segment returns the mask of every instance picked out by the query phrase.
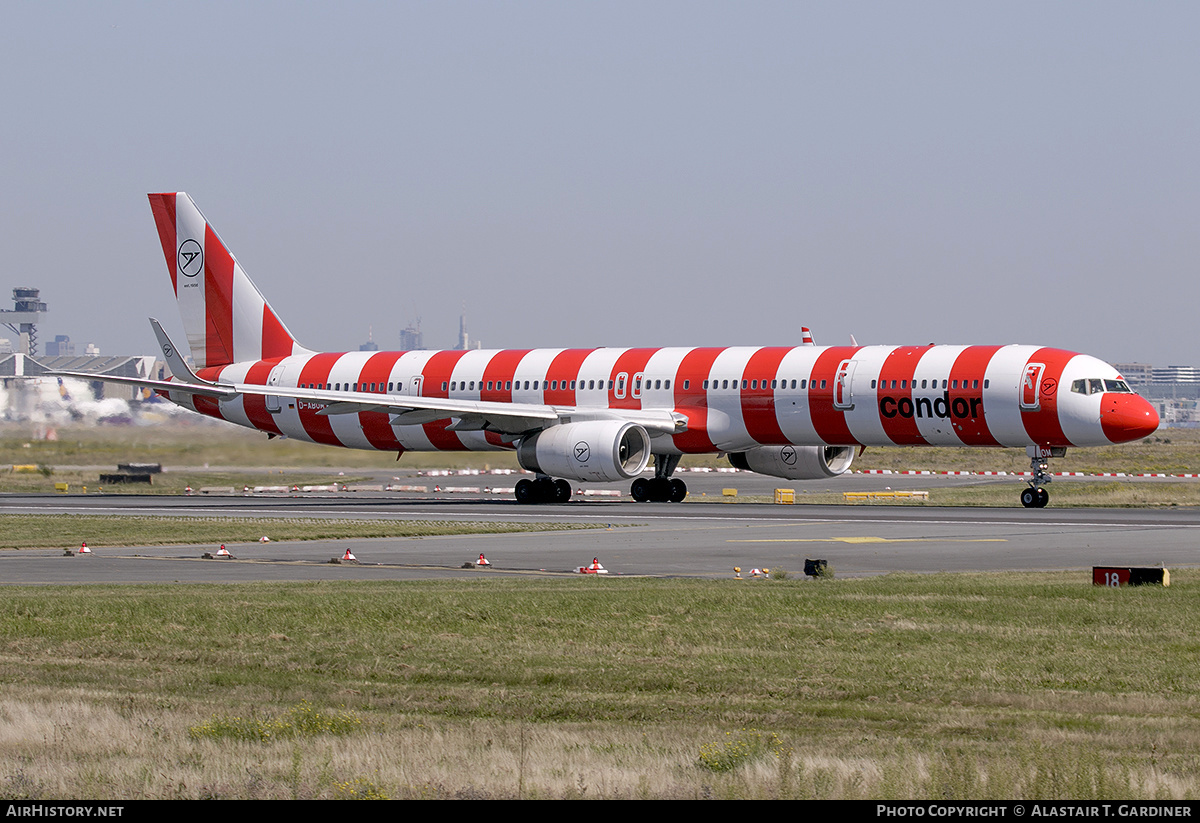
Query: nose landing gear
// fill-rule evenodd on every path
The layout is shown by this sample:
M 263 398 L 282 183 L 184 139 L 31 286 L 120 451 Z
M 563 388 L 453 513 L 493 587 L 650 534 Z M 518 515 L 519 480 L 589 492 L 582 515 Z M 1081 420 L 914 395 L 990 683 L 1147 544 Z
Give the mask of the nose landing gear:
M 1028 446 L 1027 453 L 1031 461 L 1031 477 L 1029 481 L 1029 488 L 1022 490 L 1020 497 L 1022 505 L 1026 508 L 1044 508 L 1048 504 L 1049 495 L 1044 486 L 1052 481 L 1053 477 L 1049 470 L 1049 457 L 1064 457 L 1066 453 L 1066 447 L 1050 447 Z

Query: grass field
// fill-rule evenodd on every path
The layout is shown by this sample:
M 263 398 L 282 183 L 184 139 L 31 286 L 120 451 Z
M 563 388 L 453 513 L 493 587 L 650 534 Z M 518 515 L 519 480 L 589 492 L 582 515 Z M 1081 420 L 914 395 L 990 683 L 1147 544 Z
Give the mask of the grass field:
M 150 462 L 176 468 L 154 477 L 154 485 L 108 486 L 103 492 L 182 494 L 186 487 L 228 487 L 352 483 L 364 479 L 355 472 L 440 468 L 518 468 L 512 453 L 406 453 L 398 464 L 393 454 L 352 450 L 277 439 L 229 425 L 201 421 L 138 427 L 64 427 L 56 431 L 57 440 L 32 439 L 30 427 L 11 424 L 0 427 L 0 492 L 50 492 L 57 483 L 68 483 L 71 492 L 99 491 L 99 473 L 114 471 L 118 462 Z M 1066 458 L 1053 461 L 1054 471 L 1149 473 L 1184 473 L 1200 471 L 1200 430 L 1165 430 L 1142 442 L 1120 446 L 1069 450 Z M 871 449 L 855 460 L 855 469 L 954 471 L 1026 471 L 1029 461 L 1022 449 L 903 448 Z M 1146 484 L 1129 479 L 1111 482 L 1060 482 L 1052 487 L 1052 506 L 1200 505 L 1200 482 Z M 940 490 L 930 505 L 1018 506 L 1017 495 L 1011 482 Z M 844 503 L 840 493 L 808 493 L 803 483 L 779 482 L 797 487 L 797 503 Z M 711 456 L 685 457 L 683 466 L 727 466 L 727 461 Z M 33 466 L 34 471 L 13 471 L 11 466 Z M 734 502 L 761 502 L 744 498 Z
M 30 425 L 6 424 L 0 427 L 0 467 L 16 464 L 31 464 L 49 467 L 84 465 L 114 470 L 117 462 L 157 462 L 170 466 L 226 466 L 272 470 L 318 467 L 355 469 L 484 467 L 517 468 L 511 452 L 467 453 L 405 453 L 398 464 L 395 454 L 339 448 L 284 439 L 268 440 L 265 435 L 227 424 L 201 420 L 189 423 L 174 422 L 151 426 L 59 427 L 56 440 L 34 439 Z M 1162 430 L 1147 440 L 1117 446 L 1069 449 L 1066 457 L 1052 462 L 1054 471 L 1179 473 L 1200 471 L 1200 429 Z M 854 469 L 1013 471 L 1027 471 L 1030 463 L 1023 449 L 971 449 L 944 447 L 870 448 L 854 461 Z M 683 466 L 729 465 L 727 461 L 710 456 L 685 456 Z
M 0 795 L 7 798 L 466 797 L 1194 798 L 1200 791 L 1200 577 L 1184 570 L 1168 589 L 1098 589 L 1083 574 L 889 576 L 870 579 L 730 581 L 600 579 L 341 584 L 36 587 L 5 590 L 0 617 Z

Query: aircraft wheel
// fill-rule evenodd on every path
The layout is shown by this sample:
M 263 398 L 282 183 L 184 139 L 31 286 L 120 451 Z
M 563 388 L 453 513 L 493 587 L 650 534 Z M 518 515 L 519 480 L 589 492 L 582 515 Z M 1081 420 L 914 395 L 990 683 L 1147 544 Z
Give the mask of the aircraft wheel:
M 1022 505 L 1026 508 L 1033 508 L 1038 506 L 1038 491 L 1031 487 L 1024 489 L 1021 493 L 1020 498 Z
M 534 482 L 526 478 L 519 480 L 515 487 L 515 498 L 518 503 L 525 504 L 531 504 L 535 502 L 537 497 Z
M 650 481 L 650 500 L 653 502 L 669 502 L 671 493 L 671 489 L 670 480 L 664 477 L 657 477 Z
M 676 503 L 681 502 L 687 497 L 687 487 L 685 482 L 679 479 L 672 479 L 670 482 L 670 492 L 669 501 Z
M 649 481 L 644 478 L 638 478 L 633 481 L 631 488 L 631 495 L 635 502 L 645 502 L 649 500 Z
M 553 489 L 554 493 L 553 498 L 554 502 L 559 503 L 566 503 L 571 501 L 572 489 L 570 483 L 562 478 L 554 481 Z
M 1047 506 L 1049 499 L 1048 491 L 1043 488 L 1037 488 L 1037 495 L 1036 508 L 1043 508 Z

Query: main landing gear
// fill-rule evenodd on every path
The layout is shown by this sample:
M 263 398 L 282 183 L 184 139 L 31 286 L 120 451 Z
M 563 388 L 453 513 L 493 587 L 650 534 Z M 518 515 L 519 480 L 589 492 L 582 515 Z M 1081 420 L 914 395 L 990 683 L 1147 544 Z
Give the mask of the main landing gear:
M 565 503 L 571 501 L 572 489 L 570 483 L 563 479 L 554 479 L 547 476 L 538 476 L 535 480 L 523 479 L 517 482 L 515 489 L 515 497 L 518 503 L 526 504 L 543 503 Z
M 655 476 L 651 479 L 640 477 L 633 481 L 631 488 L 631 495 L 636 502 L 681 502 L 687 497 L 687 487 L 684 481 L 671 477 L 680 460 L 680 455 L 655 455 Z
M 1031 477 L 1029 481 L 1029 488 L 1022 490 L 1020 497 L 1022 505 L 1026 508 L 1044 508 L 1048 504 L 1049 494 L 1043 486 L 1051 482 L 1053 478 L 1049 470 L 1049 457 L 1063 457 L 1066 453 L 1066 447 L 1047 447 L 1029 446 L 1026 451 L 1031 460 Z

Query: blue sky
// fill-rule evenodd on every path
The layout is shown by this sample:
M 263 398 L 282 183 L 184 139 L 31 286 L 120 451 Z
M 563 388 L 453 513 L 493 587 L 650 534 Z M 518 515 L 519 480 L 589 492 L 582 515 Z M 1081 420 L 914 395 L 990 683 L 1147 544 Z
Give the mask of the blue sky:
M 622 3 L 5 3 L 1 29 L 0 296 L 18 284 L 39 287 L 50 308 L 40 338 L 66 333 L 116 354 L 154 351 L 146 316 L 158 316 L 177 337 L 180 325 L 145 192 L 187 190 L 294 333 L 312 349 L 355 349 L 369 330 L 384 348 L 397 346 L 399 329 L 420 317 L 428 346 L 450 347 L 465 309 L 471 334 L 489 347 L 798 344 L 801 324 L 822 343 L 1042 343 L 1121 361 L 1200 364 L 1196 333 L 1200 248 L 1200 5 L 1185 3 Z

